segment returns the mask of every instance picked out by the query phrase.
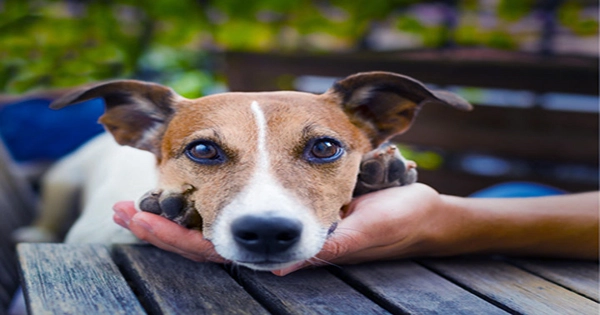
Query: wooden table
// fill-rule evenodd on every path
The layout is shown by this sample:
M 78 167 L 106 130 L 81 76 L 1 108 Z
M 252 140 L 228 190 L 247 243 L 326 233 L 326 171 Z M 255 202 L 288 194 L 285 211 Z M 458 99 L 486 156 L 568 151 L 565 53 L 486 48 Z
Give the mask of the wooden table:
M 598 264 L 594 262 L 547 260 L 511 260 L 487 258 L 466 258 L 406 260 L 304 270 L 281 277 L 240 267 L 193 262 L 174 254 L 149 246 L 118 245 L 111 248 L 97 245 L 39 244 L 20 244 L 18 250 L 25 296 L 31 314 L 141 314 L 145 313 L 188 314 L 399 314 L 466 314 L 599 314 Z

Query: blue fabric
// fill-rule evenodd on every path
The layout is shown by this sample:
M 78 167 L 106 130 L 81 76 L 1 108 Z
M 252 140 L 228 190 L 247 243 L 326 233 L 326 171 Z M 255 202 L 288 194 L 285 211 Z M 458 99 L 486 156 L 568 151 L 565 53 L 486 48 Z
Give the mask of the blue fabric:
M 92 100 L 58 110 L 53 110 L 48 107 L 52 100 L 42 99 L 34 99 L 11 104 L 0 107 L 0 136 L 14 159 L 19 162 L 55 160 L 72 151 L 97 134 L 103 132 L 103 127 L 97 121 L 104 111 L 104 102 L 100 99 Z
M 555 195 L 564 194 L 567 192 L 550 186 L 535 183 L 525 182 L 509 182 L 492 186 L 474 193 L 470 195 L 470 197 L 481 198 L 507 198 L 530 197 L 537 197 Z

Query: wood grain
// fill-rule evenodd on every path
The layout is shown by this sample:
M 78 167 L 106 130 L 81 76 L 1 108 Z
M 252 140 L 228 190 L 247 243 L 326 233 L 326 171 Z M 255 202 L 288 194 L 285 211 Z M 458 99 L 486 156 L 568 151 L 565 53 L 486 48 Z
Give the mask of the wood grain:
M 21 267 L 25 298 L 28 303 L 28 310 L 30 314 L 145 314 L 144 310 L 111 258 L 108 249 L 102 245 L 36 244 L 23 243 L 18 246 L 19 260 Z
M 256 272 L 245 268 L 232 271 L 238 277 L 244 287 L 271 312 L 277 314 L 390 314 L 388 312 L 322 268 L 311 270 L 301 270 L 283 277 L 279 277 L 267 272 Z
M 377 300 L 388 309 L 395 313 L 414 314 L 438 314 L 442 312 L 446 314 L 507 314 L 505 311 L 472 294 L 431 271 L 413 262 L 407 261 L 394 261 L 390 262 L 382 262 L 352 266 L 346 266 L 334 272 L 363 293 Z
M 428 267 L 432 269 L 464 287 L 501 304 L 517 313 L 526 314 L 555 314 L 559 315 L 566 314 L 598 314 L 599 308 L 598 303 L 511 265 L 500 261 L 469 259 L 449 259 L 445 260 L 427 260 L 422 262 Z
M 209 263 L 197 263 L 172 253 L 166 252 L 154 247 L 141 245 L 137 246 L 115 246 L 115 253 L 118 262 L 126 276 L 131 280 L 144 304 L 150 313 L 169 314 L 269 314 L 266 310 L 257 302 L 238 284 L 229 275 L 220 265 Z
M 592 299 L 597 302 L 599 301 L 599 267 L 597 262 L 583 261 L 559 260 L 546 260 L 520 259 L 510 261 L 519 267 L 565 287 L 573 291 Z

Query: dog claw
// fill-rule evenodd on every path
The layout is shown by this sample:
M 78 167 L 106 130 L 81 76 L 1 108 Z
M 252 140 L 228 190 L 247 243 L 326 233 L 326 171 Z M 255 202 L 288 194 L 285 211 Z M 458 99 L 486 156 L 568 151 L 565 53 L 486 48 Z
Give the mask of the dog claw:
M 197 210 L 195 209 L 193 201 L 189 200 L 189 194 L 193 189 L 187 189 L 181 193 L 167 192 L 160 190 L 152 190 L 143 195 L 138 204 L 138 206 L 141 211 L 150 212 L 162 216 L 183 226 L 188 228 L 201 230 L 202 224 L 202 220 Z
M 416 182 L 417 179 L 416 162 L 405 159 L 395 145 L 388 143 L 384 143 L 376 149 L 367 153 L 363 158 L 361 164 L 357 182 L 354 192 L 354 196 L 362 195 L 367 193 L 392 187 L 407 185 Z

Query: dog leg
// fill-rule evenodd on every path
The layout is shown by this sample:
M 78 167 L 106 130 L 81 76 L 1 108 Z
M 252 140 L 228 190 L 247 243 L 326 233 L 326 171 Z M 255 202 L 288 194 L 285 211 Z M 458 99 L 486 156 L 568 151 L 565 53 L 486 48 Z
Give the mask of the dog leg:
M 417 181 L 416 162 L 405 159 L 395 145 L 386 142 L 374 150 L 367 153 L 363 158 L 361 162 L 357 183 L 353 195 L 358 196 L 371 192 L 387 188 L 407 185 Z
M 185 188 L 182 192 L 169 192 L 159 189 L 149 191 L 141 197 L 138 203 L 138 207 L 141 211 L 150 212 L 162 216 L 187 228 L 201 230 L 202 224 L 202 219 L 194 206 L 194 204 L 189 198 L 194 189 L 190 186 Z

